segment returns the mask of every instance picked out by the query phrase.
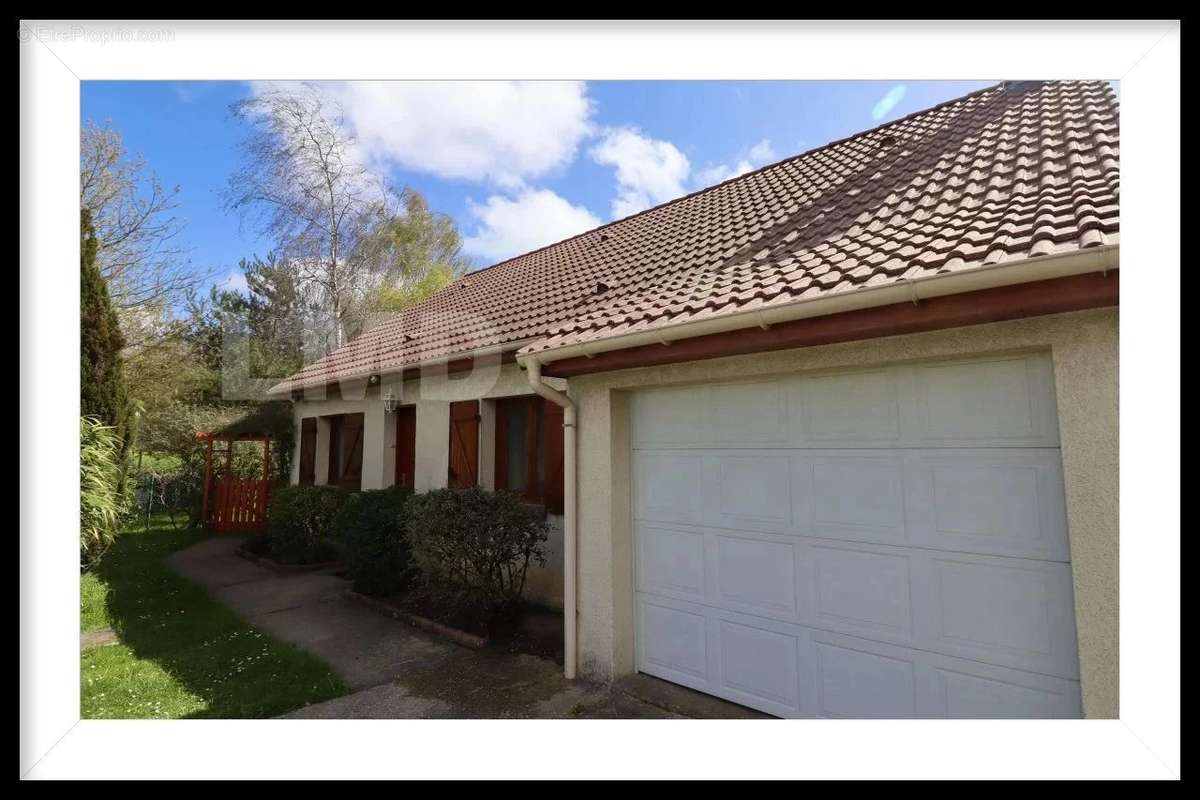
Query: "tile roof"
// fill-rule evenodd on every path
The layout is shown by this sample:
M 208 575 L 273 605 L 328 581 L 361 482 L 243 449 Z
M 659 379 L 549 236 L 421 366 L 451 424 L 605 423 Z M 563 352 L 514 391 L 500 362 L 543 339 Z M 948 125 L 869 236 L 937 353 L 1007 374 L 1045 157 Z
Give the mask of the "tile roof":
M 914 278 L 1119 242 L 1119 105 L 1107 81 L 1003 83 L 844 139 L 465 276 L 431 298 L 372 329 L 275 387 L 279 391 L 397 369 L 498 346 L 530 352 L 759 307 L 766 307 Z

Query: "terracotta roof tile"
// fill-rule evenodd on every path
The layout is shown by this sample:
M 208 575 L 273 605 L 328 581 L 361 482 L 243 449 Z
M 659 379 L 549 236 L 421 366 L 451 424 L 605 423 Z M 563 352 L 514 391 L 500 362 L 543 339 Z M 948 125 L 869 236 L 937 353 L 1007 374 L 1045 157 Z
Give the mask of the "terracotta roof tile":
M 471 274 L 309 366 L 275 388 L 283 390 L 381 372 L 488 348 L 524 346 L 533 351 L 767 305 L 771 306 L 930 274 L 962 271 L 986 265 L 1119 242 L 1119 106 L 1107 82 L 1046 82 L 983 90 L 756 171 Z

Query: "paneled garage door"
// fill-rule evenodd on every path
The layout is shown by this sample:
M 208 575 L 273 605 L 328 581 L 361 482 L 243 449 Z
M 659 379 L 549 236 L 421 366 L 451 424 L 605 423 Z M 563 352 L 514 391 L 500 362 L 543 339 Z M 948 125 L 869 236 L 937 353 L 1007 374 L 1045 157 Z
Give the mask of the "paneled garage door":
M 1023 354 L 640 392 L 632 401 L 636 612 L 638 670 L 784 717 L 969 718 L 1081 716 L 1074 612 L 1052 370 L 1047 354 Z

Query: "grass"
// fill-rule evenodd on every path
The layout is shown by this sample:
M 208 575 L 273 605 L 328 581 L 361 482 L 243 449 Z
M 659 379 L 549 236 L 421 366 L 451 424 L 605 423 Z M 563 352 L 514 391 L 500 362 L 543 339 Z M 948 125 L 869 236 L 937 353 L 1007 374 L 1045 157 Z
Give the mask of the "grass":
M 112 627 L 118 634 L 121 643 L 92 649 L 81 654 L 81 717 L 86 718 L 268 718 L 305 705 L 345 694 L 347 689 L 322 661 L 292 645 L 272 639 L 249 625 L 233 612 L 209 598 L 205 590 L 172 571 L 162 560 L 170 553 L 200 541 L 206 534 L 196 530 L 175 531 L 165 516 L 155 516 L 146 530 L 143 523 L 121 534 L 97 567 L 81 578 L 81 631 Z

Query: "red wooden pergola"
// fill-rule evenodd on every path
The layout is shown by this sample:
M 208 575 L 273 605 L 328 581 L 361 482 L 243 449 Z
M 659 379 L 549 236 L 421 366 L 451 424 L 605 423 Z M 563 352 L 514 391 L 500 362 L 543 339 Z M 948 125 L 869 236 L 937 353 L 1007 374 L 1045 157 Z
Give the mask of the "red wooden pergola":
M 201 519 L 204 526 L 220 532 L 257 532 L 265 529 L 270 481 L 270 435 L 263 433 L 242 433 L 198 432 L 195 438 L 206 443 L 205 472 Z M 263 442 L 262 478 L 237 478 L 232 473 L 233 445 L 237 442 Z M 215 478 L 213 469 L 214 443 L 224 442 L 225 466 L 221 478 Z

